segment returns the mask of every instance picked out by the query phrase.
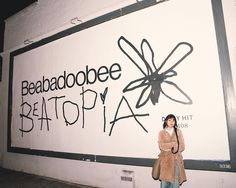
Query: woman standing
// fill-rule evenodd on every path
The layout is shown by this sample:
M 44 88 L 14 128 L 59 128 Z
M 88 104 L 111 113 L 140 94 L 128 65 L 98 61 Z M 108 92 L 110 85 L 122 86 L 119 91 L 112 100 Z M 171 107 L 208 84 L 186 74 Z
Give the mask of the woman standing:
M 160 161 L 160 165 L 161 167 L 160 172 L 161 188 L 178 188 L 185 180 L 186 182 L 186 176 L 184 167 L 183 158 L 181 152 L 184 151 L 185 147 L 183 135 L 181 131 L 177 126 L 177 122 L 176 118 L 173 114 L 169 114 L 165 119 L 163 124 L 163 128 L 164 129 L 159 132 L 158 144 L 159 142 L 159 147 L 161 151 L 159 155 Z

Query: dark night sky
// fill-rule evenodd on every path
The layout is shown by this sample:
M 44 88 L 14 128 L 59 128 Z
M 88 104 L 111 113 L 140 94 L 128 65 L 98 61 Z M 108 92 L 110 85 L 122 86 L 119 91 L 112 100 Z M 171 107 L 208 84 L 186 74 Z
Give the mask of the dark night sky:
M 4 29 L 5 25 L 4 20 L 18 12 L 31 4 L 37 1 L 38 0 L 2 0 L 0 6 L 0 53 L 3 52 L 3 47 Z

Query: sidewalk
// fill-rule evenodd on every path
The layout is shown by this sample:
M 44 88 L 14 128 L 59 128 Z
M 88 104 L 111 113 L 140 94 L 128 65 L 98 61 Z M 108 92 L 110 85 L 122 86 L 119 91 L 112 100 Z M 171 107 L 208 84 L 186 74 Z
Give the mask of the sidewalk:
M 2 168 L 0 168 L 0 188 L 92 188 L 92 187 L 71 183 L 60 181 L 54 179 L 43 177 L 25 173 Z

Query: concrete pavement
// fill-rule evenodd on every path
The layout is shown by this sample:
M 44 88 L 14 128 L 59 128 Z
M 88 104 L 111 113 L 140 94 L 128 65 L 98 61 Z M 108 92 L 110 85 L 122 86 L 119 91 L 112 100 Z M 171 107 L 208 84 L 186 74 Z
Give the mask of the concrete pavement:
M 80 185 L 72 183 L 60 181 L 53 179 L 39 176 L 25 173 L 11 170 L 2 168 L 0 168 L 0 188 L 93 188 L 88 186 L 82 185 Z

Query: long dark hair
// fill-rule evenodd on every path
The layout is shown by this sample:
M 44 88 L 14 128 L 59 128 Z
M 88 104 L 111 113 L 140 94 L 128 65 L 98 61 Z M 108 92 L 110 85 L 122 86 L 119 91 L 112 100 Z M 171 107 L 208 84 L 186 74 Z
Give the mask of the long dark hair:
M 176 135 L 178 147 L 177 146 L 177 150 L 178 151 L 174 152 L 174 146 L 171 150 L 173 154 L 174 154 L 178 153 L 179 149 L 179 140 L 177 132 L 177 126 L 178 128 L 177 123 L 177 121 L 175 115 L 171 114 L 170 114 L 168 115 L 167 115 L 164 121 L 163 125 L 163 129 L 165 129 L 167 127 L 167 123 L 166 123 L 168 119 L 174 119 L 175 122 L 174 129 Z

